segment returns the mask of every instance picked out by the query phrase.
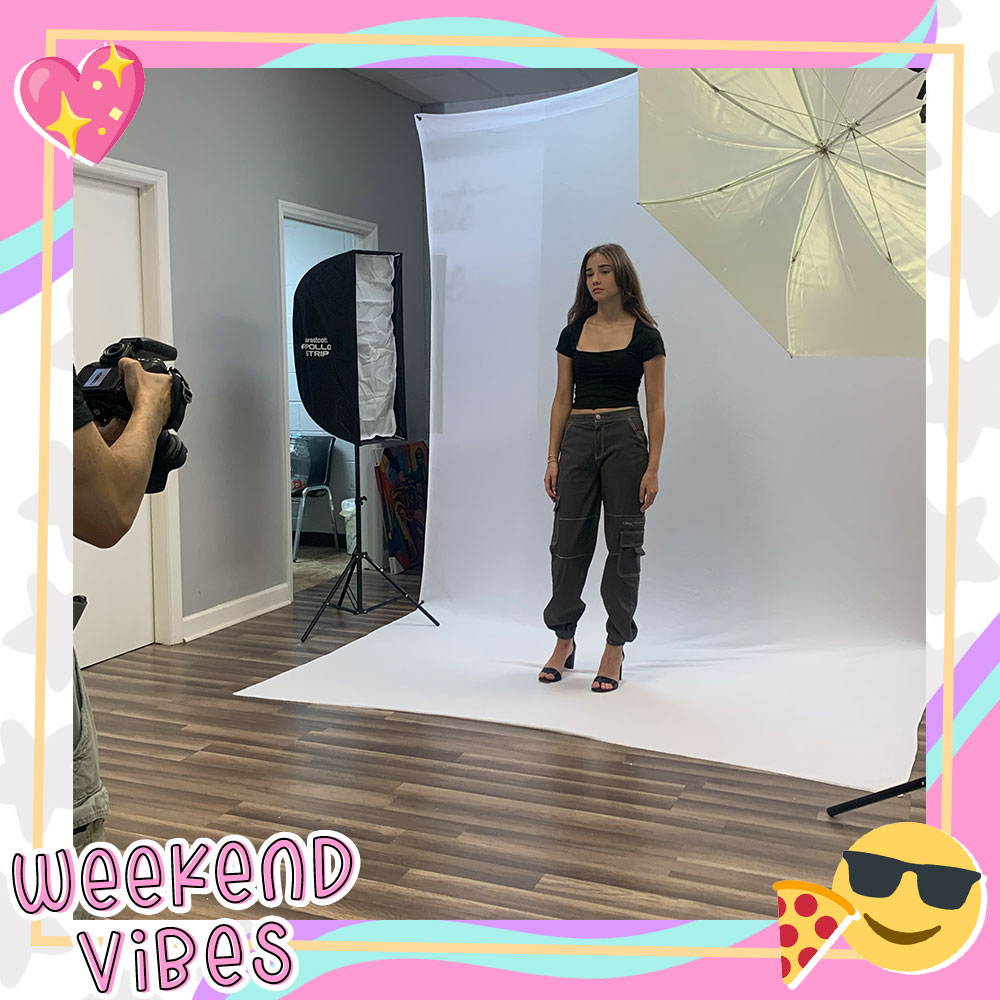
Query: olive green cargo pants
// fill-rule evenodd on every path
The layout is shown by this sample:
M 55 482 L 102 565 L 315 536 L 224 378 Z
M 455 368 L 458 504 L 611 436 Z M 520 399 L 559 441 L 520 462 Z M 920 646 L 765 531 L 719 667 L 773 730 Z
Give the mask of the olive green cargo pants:
M 640 511 L 639 486 L 648 464 L 648 444 L 638 407 L 599 414 L 571 414 L 567 420 L 559 456 L 559 469 L 551 546 L 553 595 L 544 612 L 544 623 L 561 638 L 571 638 L 586 607 L 581 596 L 595 548 L 602 505 L 608 553 L 600 590 L 607 614 L 607 642 L 620 646 L 635 639 L 638 631 L 633 617 L 637 603 L 645 517 Z

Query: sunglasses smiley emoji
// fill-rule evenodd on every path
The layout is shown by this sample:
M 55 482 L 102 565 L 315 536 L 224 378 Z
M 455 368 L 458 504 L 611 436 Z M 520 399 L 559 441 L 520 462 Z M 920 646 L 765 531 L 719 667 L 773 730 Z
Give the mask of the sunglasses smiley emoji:
M 952 963 L 971 946 L 983 924 L 986 904 L 985 880 L 972 856 L 960 843 L 939 829 L 919 823 L 891 823 L 864 835 L 845 853 L 833 879 L 833 888 L 856 906 L 861 918 L 844 930 L 844 939 L 856 953 L 881 968 L 904 973 L 930 972 Z

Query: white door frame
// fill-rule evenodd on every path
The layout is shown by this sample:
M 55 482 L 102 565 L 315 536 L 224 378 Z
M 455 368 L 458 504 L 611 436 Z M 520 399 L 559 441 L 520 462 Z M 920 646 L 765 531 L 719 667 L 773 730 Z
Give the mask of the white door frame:
M 133 188 L 138 191 L 144 335 L 167 344 L 173 344 L 169 249 L 167 172 L 151 168 L 106 158 L 95 165 L 74 164 L 74 175 Z M 154 643 L 175 644 L 183 642 L 179 497 L 178 477 L 168 476 L 165 491 L 150 496 L 152 545 L 154 624 Z
M 283 433 L 282 440 L 285 484 L 291 483 L 289 442 L 290 436 L 287 348 L 289 332 L 286 326 L 287 307 L 285 291 L 285 265 L 284 222 L 288 220 L 304 222 L 355 234 L 358 238 L 356 249 L 378 250 L 378 224 L 340 215 L 278 199 L 277 214 L 279 259 L 279 300 L 280 316 L 279 327 L 282 331 L 281 358 L 281 379 L 283 398 Z M 284 539 L 287 597 L 289 604 L 293 599 L 293 583 L 291 526 L 292 514 L 291 488 L 285 490 Z

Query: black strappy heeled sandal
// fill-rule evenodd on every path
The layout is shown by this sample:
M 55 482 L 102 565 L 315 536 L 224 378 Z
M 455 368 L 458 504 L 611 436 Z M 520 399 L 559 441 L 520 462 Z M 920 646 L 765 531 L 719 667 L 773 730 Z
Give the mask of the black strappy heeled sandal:
M 562 672 L 554 667 L 543 667 L 538 679 L 541 683 L 554 683 L 562 680 Z M 564 663 L 563 670 L 574 670 L 575 662 L 576 643 L 574 638 L 572 651 L 566 659 Z
M 591 689 L 593 693 L 609 693 L 618 689 L 622 678 L 622 673 L 625 655 L 624 648 L 623 653 L 622 660 L 619 666 L 618 677 L 617 679 L 604 675 L 598 674 L 593 681 Z M 608 683 L 611 687 L 599 686 L 593 685 L 603 685 Z

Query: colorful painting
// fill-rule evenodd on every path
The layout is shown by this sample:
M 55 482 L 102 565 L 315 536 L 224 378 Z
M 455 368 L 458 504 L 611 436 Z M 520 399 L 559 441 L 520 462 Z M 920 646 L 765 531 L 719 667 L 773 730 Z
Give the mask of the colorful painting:
M 420 566 L 423 558 L 427 492 L 428 449 L 426 442 L 414 442 L 384 448 L 382 459 L 375 470 L 382 503 L 382 517 L 387 553 L 398 561 L 404 571 Z

